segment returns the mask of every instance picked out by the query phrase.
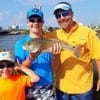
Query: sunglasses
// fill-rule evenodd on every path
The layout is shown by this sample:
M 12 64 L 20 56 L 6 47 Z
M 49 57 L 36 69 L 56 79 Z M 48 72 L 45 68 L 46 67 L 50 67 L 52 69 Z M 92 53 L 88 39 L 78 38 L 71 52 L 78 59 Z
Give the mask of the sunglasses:
M 6 67 L 9 68 L 14 67 L 15 64 L 13 63 L 1 63 L 0 65 L 0 69 L 2 69 Z
M 29 18 L 29 22 L 36 23 L 43 23 L 43 19 L 41 18 Z
M 56 13 L 55 15 L 56 19 L 60 19 L 62 15 L 64 17 L 69 16 L 70 12 L 66 11 L 68 12 Z

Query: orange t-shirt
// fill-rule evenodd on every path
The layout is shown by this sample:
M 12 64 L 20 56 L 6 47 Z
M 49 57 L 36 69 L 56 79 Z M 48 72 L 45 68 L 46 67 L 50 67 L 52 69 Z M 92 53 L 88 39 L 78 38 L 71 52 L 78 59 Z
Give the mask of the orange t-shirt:
M 32 86 L 30 79 L 31 78 L 25 75 L 13 75 L 8 78 L 4 78 L 0 77 L 0 100 L 25 100 L 25 87 L 28 86 Z

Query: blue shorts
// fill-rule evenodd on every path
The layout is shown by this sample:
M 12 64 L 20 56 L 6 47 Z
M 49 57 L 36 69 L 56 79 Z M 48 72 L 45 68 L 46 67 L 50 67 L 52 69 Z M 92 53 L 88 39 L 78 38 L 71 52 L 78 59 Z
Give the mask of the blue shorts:
M 91 90 L 85 93 L 81 94 L 67 94 L 57 89 L 56 91 L 57 99 L 58 100 L 93 100 L 93 90 Z

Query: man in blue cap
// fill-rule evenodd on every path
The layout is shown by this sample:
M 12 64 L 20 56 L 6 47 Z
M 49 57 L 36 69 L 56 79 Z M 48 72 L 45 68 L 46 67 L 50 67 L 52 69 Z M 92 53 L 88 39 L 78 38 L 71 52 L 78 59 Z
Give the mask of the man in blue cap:
M 35 84 L 34 84 L 33 88 L 29 89 L 30 90 L 28 95 L 27 96 L 27 100 L 56 100 L 55 89 L 53 85 L 54 81 L 53 78 L 52 65 L 53 67 L 52 62 L 52 57 L 53 57 L 52 53 L 48 52 L 40 52 L 40 50 L 36 51 L 35 53 L 31 53 L 27 51 L 22 48 L 23 44 L 27 42 L 33 38 L 43 38 L 43 34 L 44 34 L 42 29 L 44 21 L 43 13 L 40 9 L 34 8 L 30 10 L 29 10 L 27 14 L 27 24 L 29 28 L 29 33 L 31 33 L 27 36 L 17 41 L 15 48 L 15 53 L 16 59 L 18 59 L 24 66 L 28 66 L 29 67 L 36 72 L 37 76 L 38 74 L 40 78 L 40 81 Z
M 80 25 L 75 21 L 73 19 L 74 11 L 73 13 L 72 6 L 67 2 L 60 2 L 55 6 L 54 11 L 54 15 L 57 21 L 61 28 L 57 30 L 56 30 L 55 34 L 49 34 L 51 35 L 61 40 L 62 40 L 68 44 L 75 47 L 75 53 L 77 50 L 78 57 L 76 57 L 71 53 L 72 52 L 67 50 L 61 51 L 60 56 L 61 62 L 56 72 L 56 79 L 57 96 L 57 100 L 93 100 L 93 73 L 92 64 L 92 60 L 93 58 L 96 62 L 98 71 L 97 92 L 100 88 L 100 49 L 100 41 L 98 37 L 96 35 L 97 33 L 93 30 L 85 26 L 81 25 Z M 56 60 L 58 59 L 57 57 Z

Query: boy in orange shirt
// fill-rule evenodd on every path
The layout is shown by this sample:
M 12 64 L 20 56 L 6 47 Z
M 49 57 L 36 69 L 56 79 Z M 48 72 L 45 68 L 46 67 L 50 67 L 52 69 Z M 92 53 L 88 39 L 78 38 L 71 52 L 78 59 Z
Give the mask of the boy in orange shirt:
M 39 78 L 33 71 L 28 68 L 23 66 L 21 64 L 17 64 L 20 66 L 16 66 L 17 69 L 20 70 L 26 74 L 28 75 L 20 74 L 13 74 L 14 68 L 15 68 L 14 56 L 11 52 L 7 51 L 4 52 L 0 52 L 0 100 L 25 100 L 25 88 L 26 86 L 30 86 L 34 85 L 32 83 L 36 82 L 40 79 Z

